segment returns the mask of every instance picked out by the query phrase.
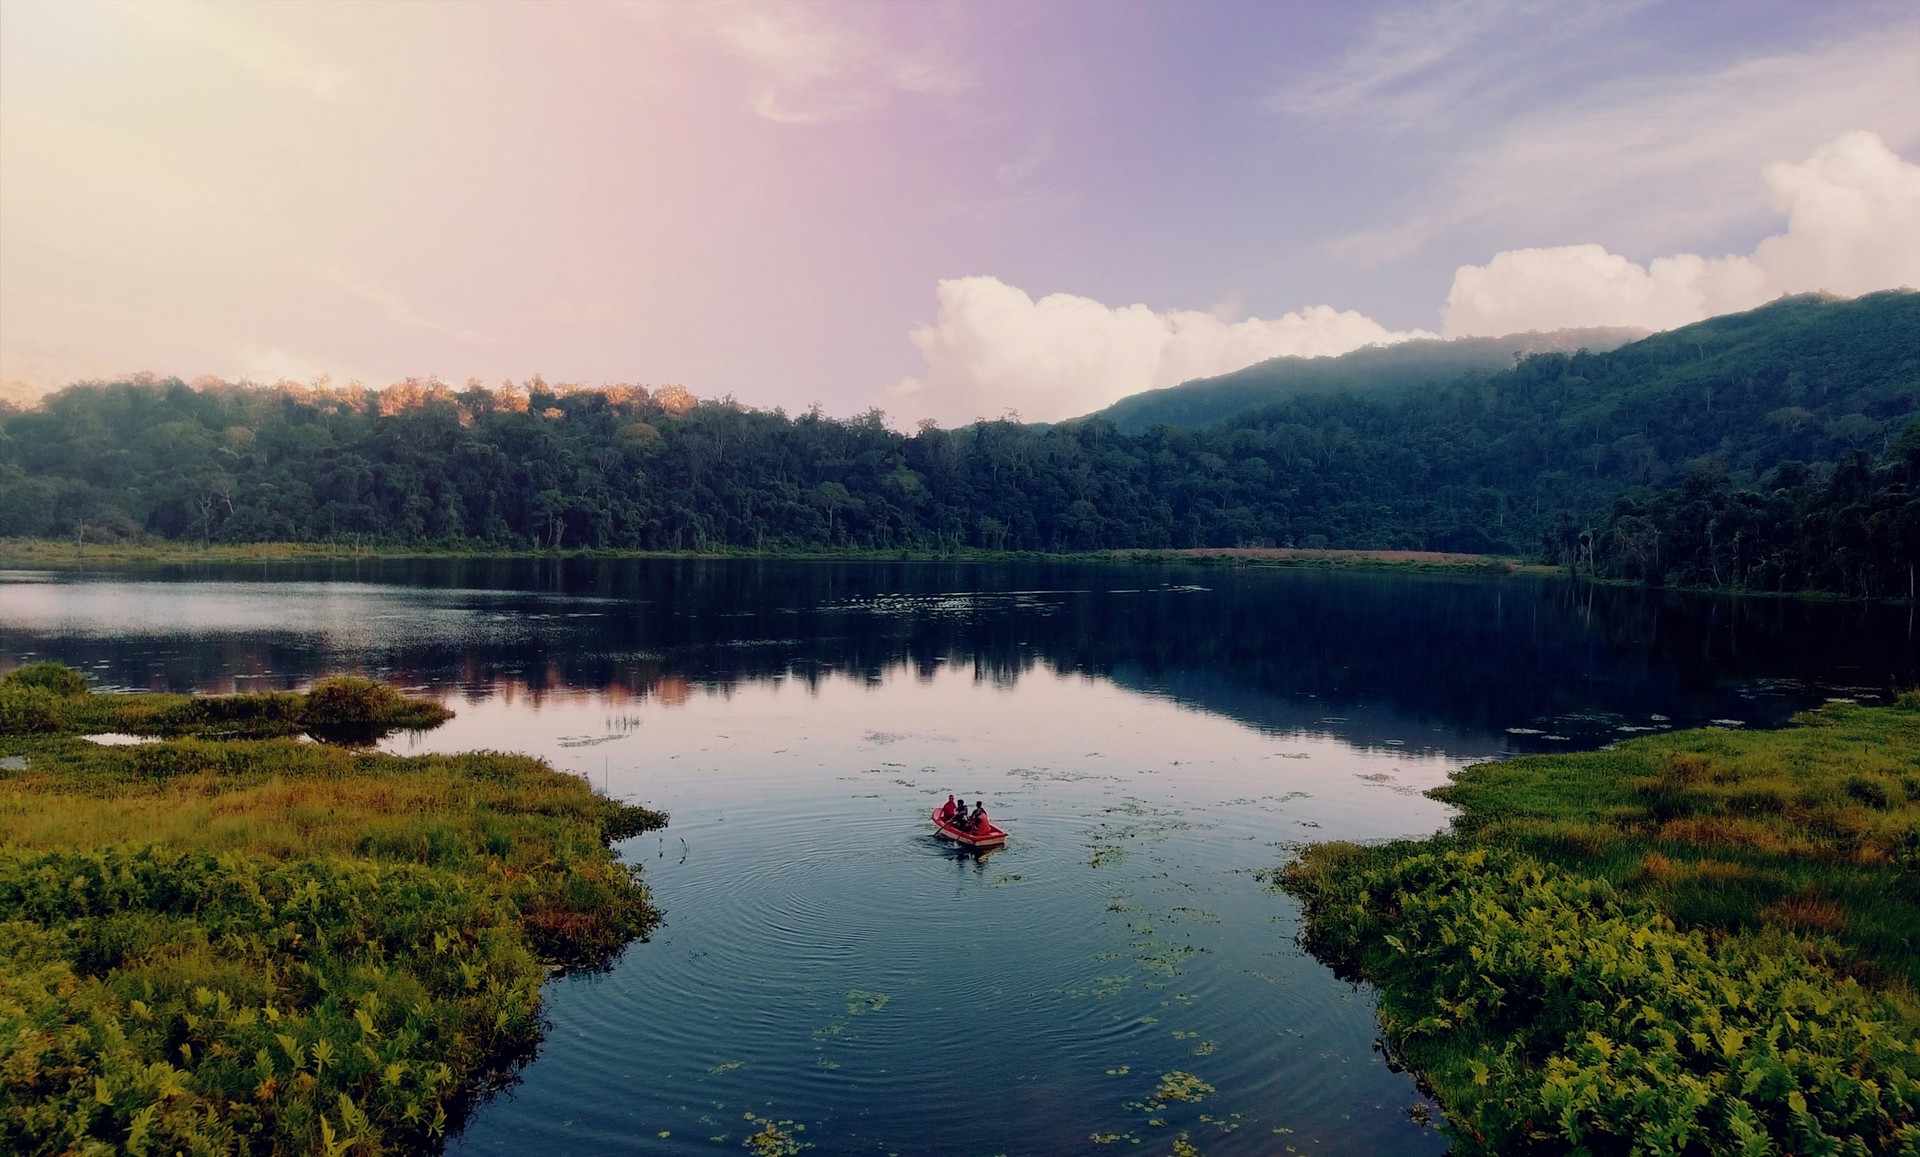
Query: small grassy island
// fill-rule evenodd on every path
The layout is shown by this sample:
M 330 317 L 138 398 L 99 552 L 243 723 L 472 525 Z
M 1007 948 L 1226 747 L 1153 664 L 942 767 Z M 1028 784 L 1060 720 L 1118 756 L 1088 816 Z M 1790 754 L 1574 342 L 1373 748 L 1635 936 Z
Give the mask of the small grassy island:
M 1435 795 L 1462 808 L 1452 831 L 1428 841 L 1314 846 L 1278 874 L 1277 884 L 1304 901 L 1306 946 L 1345 975 L 1377 985 L 1387 1043 L 1443 1102 L 1460 1152 L 1494 1154 L 1920 1154 L 1920 720 L 1920 692 L 1906 692 L 1891 708 L 1833 704 L 1773 733 L 1707 729 L 1635 739 L 1595 753 L 1528 757 L 1467 768 Z
M 537 759 L 491 752 L 399 758 L 352 746 L 393 730 L 434 727 L 448 712 L 360 678 L 327 680 L 306 692 L 211 697 L 92 694 L 80 674 L 43 662 L 0 679 L 0 1151 L 15 1153 L 382 1153 L 432 1148 L 475 1094 L 533 1050 L 540 1033 L 539 986 L 553 968 L 601 966 L 658 920 L 636 871 L 616 861 L 609 843 L 664 824 L 662 814 L 607 799 Z M 165 738 L 109 747 L 83 737 L 99 731 Z

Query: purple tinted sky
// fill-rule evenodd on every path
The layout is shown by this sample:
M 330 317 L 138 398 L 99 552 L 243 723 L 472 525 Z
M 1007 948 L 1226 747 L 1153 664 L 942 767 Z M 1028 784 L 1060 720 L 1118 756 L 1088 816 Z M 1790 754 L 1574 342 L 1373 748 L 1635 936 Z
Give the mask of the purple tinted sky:
M 1265 353 L 1343 349 L 1388 331 L 1473 329 L 1444 311 L 1458 271 L 1507 250 L 1593 243 L 1634 264 L 1677 252 L 1742 255 L 1786 226 L 1767 166 L 1802 163 L 1847 132 L 1878 136 L 1832 188 L 1861 188 L 1903 215 L 1920 134 L 1920 8 L 1910 3 L 987 4 L 323 4 L 7 0 L 0 16 L 0 377 L 36 386 L 121 371 L 390 381 L 406 375 L 668 383 L 760 404 L 959 417 L 1013 403 L 1035 418 Z M 1226 352 L 1214 330 L 1166 311 L 1270 319 L 1321 304 L 1359 312 L 1331 348 L 1262 333 Z M 1553 324 L 1667 318 L 1588 305 L 1575 293 Z M 1153 326 L 1205 343 L 1205 353 L 1174 360 L 1156 354 Z M 1833 285 L 1851 291 L 1905 278 L 1904 258 Z M 1058 292 L 1085 298 L 1043 315 L 1020 302 Z M 1531 315 L 1508 310 L 1480 324 L 1528 329 Z

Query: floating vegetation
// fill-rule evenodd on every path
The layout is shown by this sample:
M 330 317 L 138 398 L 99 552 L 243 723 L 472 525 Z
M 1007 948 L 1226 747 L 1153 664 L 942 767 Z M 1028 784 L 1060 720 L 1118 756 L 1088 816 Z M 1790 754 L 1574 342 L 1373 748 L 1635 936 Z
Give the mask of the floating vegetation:
M 836 1070 L 842 1067 L 840 1064 L 822 1054 L 816 1056 L 815 1067 L 824 1070 Z
M 1180 962 L 1189 956 L 1205 952 L 1205 947 L 1189 944 L 1165 946 L 1139 955 L 1137 960 L 1141 967 L 1156 974 L 1170 978 L 1178 975 L 1180 971 Z
M 1116 1068 L 1110 1068 L 1106 1070 L 1106 1075 L 1113 1076 L 1121 1076 L 1128 1075 L 1131 1070 L 1130 1064 L 1124 1064 Z
M 1189 1141 L 1187 1134 L 1181 1133 L 1174 1141 L 1172 1152 L 1174 1157 L 1201 1157 L 1201 1151 Z
M 1164 914 L 1167 919 L 1179 921 L 1186 920 L 1204 923 L 1219 923 L 1221 918 L 1218 914 L 1209 910 L 1185 906 L 1178 906 L 1168 910 Z
M 846 995 L 846 1006 L 848 1015 L 856 1017 L 881 1010 L 890 1002 L 891 998 L 889 994 L 859 990 L 849 990 Z
M 1017 883 L 1021 882 L 1025 879 L 1024 875 L 1018 874 L 1003 874 L 995 880 L 995 885 L 1004 885 Z
M 1125 849 L 1117 845 L 1095 845 L 1089 861 L 1089 868 L 1098 869 L 1118 865 L 1124 861 L 1126 854 Z
M 1140 1140 L 1131 1133 L 1099 1132 L 1090 1135 L 1089 1140 L 1094 1144 L 1104 1146 L 1114 1145 L 1124 1141 L 1133 1144 L 1139 1144 Z
M 743 1068 L 746 1062 L 738 1060 L 727 1060 L 709 1069 L 709 1075 L 718 1076 Z
M 848 1027 L 844 1020 L 836 1018 L 825 1025 L 813 1031 L 810 1035 L 815 1041 L 837 1038 L 845 1035 Z
M 1175 1070 L 1161 1076 L 1154 1094 L 1155 1108 L 1163 1107 L 1165 1103 L 1174 1102 L 1198 1103 L 1218 1090 L 1191 1072 Z
M 749 1123 L 756 1123 L 761 1127 L 744 1139 L 743 1146 L 757 1157 L 792 1157 L 814 1146 L 798 1139 L 797 1134 L 805 1131 L 806 1125 L 789 1120 L 775 1120 L 757 1117 L 751 1111 L 742 1115 Z
M 1093 781 L 1123 782 L 1119 775 L 1043 769 L 1014 768 L 1005 773 L 1011 777 L 1019 778 L 1032 782 L 1047 782 L 1070 783 Z
M 557 742 L 559 747 L 568 748 L 577 748 L 601 745 L 624 739 L 629 737 L 629 733 L 610 733 L 597 736 L 580 736 L 562 737 Z

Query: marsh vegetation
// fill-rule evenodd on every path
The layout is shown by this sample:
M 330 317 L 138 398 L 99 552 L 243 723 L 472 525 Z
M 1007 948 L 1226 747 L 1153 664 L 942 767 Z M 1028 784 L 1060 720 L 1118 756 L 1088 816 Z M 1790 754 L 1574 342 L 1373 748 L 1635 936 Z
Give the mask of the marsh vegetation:
M 489 752 L 404 758 L 292 737 L 430 726 L 448 717 L 445 709 L 361 679 L 324 680 L 308 692 L 220 697 L 92 695 L 74 671 L 38 663 L 0 681 L 0 922 L 0 1149 L 18 1153 L 215 1152 L 368 1154 L 434 1146 L 478 1090 L 532 1050 L 540 1035 L 540 986 L 553 966 L 600 966 L 657 920 L 636 871 L 616 861 L 608 844 L 665 822 L 658 813 L 608 800 L 536 759 Z M 99 746 L 80 732 L 104 728 L 169 738 L 131 746 Z
M 1379 986 L 1382 1024 L 1393 1049 L 1433 1087 L 1465 1152 L 1898 1153 L 1920 1147 L 1920 1002 L 1920 952 L 1920 694 L 1908 692 L 1891 708 L 1835 703 L 1776 733 L 1705 729 L 1629 740 L 1602 751 L 1475 765 L 1434 794 L 1463 808 L 1452 832 L 1429 841 L 1315 846 L 1283 871 L 1278 883 L 1305 901 L 1307 945 L 1339 970 Z

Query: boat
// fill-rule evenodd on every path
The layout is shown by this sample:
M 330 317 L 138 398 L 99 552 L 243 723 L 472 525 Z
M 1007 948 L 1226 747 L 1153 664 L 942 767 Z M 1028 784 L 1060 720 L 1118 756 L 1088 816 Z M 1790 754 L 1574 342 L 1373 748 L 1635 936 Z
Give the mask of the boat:
M 935 809 L 931 814 L 935 835 L 943 839 L 950 840 L 966 848 L 979 849 L 999 848 L 1007 841 L 1007 833 L 989 821 L 985 832 L 968 832 L 940 819 L 939 809 Z

